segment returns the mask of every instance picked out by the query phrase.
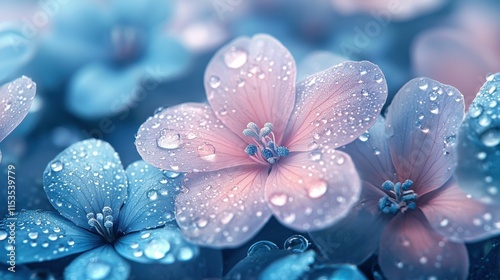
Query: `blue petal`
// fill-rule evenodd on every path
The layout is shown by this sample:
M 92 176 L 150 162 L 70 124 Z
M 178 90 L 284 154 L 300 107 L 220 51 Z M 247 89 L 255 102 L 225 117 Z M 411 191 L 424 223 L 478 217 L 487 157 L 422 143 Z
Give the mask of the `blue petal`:
M 111 280 L 123 280 L 128 278 L 130 271 L 130 267 L 129 263 L 118 255 L 110 245 L 105 245 L 83 254 L 74 260 L 65 270 L 63 279 L 70 280 L 91 279 L 98 280 L 102 279 Z
M 256 275 L 260 275 L 269 265 L 277 261 L 282 258 L 286 258 L 288 256 L 293 255 L 293 252 L 288 250 L 279 250 L 270 249 L 266 250 L 260 250 L 247 256 L 247 257 L 242 260 L 231 269 L 226 276 L 225 279 L 257 279 Z
M 289 280 L 302 279 L 303 275 L 310 270 L 310 265 L 314 262 L 315 256 L 314 251 L 310 250 L 300 254 L 295 254 L 287 256 L 279 260 L 274 262 L 265 269 L 260 275 L 259 279 L 267 279 L 272 280 L 285 279 Z
M 173 10 L 175 5 L 175 1 L 151 0 L 144 0 L 140 1 L 132 0 L 112 0 L 112 10 L 115 12 L 116 20 L 123 22 L 132 23 L 136 25 L 140 25 L 151 28 L 163 22 L 169 17 Z
M 15 265 L 14 268 L 10 268 L 12 266 L 8 266 L 1 264 L 0 267 L 0 279 L 5 280 L 22 280 L 31 279 L 30 276 L 31 278 L 33 272 L 23 265 Z M 15 272 L 9 270 L 9 268 L 15 270 Z
M 17 220 L 14 220 L 9 216 L 3 220 L 0 226 L 0 235 L 3 251 L 0 255 L 1 262 L 4 263 L 11 257 L 7 255 L 11 252 L 11 245 L 15 245 L 16 264 L 46 261 L 59 258 L 91 249 L 102 244 L 100 237 L 75 225 L 71 222 L 61 217 L 55 212 L 23 211 L 13 217 Z M 8 243 L 11 236 L 15 236 L 15 244 Z M 15 228 L 15 233 L 10 232 Z
M 457 146 L 457 160 L 458 164 L 455 175 L 458 183 L 461 188 L 475 197 L 492 204 L 500 205 L 500 173 L 498 169 L 500 163 L 500 73 L 486 77 L 487 81 L 483 86 L 471 105 L 465 119 L 460 128 Z
M 356 266 L 348 264 L 338 264 L 334 265 L 327 265 L 314 267 L 314 268 L 311 272 L 307 274 L 309 279 L 317 279 L 342 280 L 346 279 L 353 280 L 366 280 L 367 278 L 358 270 Z
M 111 207 L 115 225 L 119 215 L 119 211 L 126 197 L 127 187 L 126 175 L 118 155 L 108 143 L 94 139 L 79 142 L 64 150 L 49 163 L 44 172 L 44 188 L 51 203 L 63 216 L 83 228 L 90 229 L 88 222 L 87 214 L 92 213 L 96 215 L 101 212 L 105 206 Z
M 155 263 L 172 264 L 178 262 L 187 262 L 197 257 L 199 253 L 199 247 L 187 242 L 184 238 L 179 230 L 176 226 L 168 225 L 166 227 L 138 232 L 125 235 L 115 243 L 115 247 L 119 254 L 128 259 L 136 262 L 145 263 Z
M 120 230 L 127 233 L 144 229 L 154 228 L 165 224 L 175 218 L 175 198 L 180 189 L 180 184 L 183 176 L 177 176 L 174 178 L 169 178 L 165 173 L 143 161 L 137 161 L 129 166 L 126 170 L 129 185 L 127 199 L 120 213 Z
M 332 52 L 324 51 L 314 51 L 306 56 L 301 61 L 297 67 L 297 81 L 301 81 L 307 77 L 316 73 L 327 69 L 348 60 L 344 57 Z
M 35 44 L 30 43 L 19 27 L 12 25 L 5 24 L 0 24 L 0 83 L 6 79 L 9 78 L 32 57 L 35 48 Z
M 116 68 L 110 65 L 96 63 L 87 65 L 78 71 L 73 77 L 70 82 L 66 104 L 67 108 L 73 113 L 81 118 L 90 119 L 97 119 L 119 113 L 128 107 L 133 100 L 137 98 L 143 98 L 147 93 L 147 89 L 138 85 L 143 69 L 135 67 L 130 68 Z

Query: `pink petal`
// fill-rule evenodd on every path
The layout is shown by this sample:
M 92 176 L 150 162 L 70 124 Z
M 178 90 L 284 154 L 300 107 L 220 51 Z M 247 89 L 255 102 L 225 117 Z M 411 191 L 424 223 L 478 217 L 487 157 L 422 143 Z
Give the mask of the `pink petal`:
M 460 241 L 464 240 L 469 241 L 476 241 L 490 237 L 499 233 L 500 229 L 500 212 L 492 207 L 481 203 L 465 193 L 457 186 L 455 180 L 450 180 L 446 185 L 439 189 L 422 197 L 423 203 L 419 202 L 419 206 L 432 226 L 443 235 L 453 240 Z
M 401 183 L 410 178 L 414 183 L 413 189 L 419 196 L 441 186 L 451 177 L 455 162 L 453 158 L 456 135 L 464 114 L 464 108 L 463 97 L 455 88 L 427 78 L 418 78 L 410 81 L 399 90 L 388 109 L 386 121 L 387 132 L 389 136 L 388 140 L 393 162 Z
M 136 146 L 143 159 L 157 167 L 167 170 L 173 170 L 182 172 L 205 171 L 211 171 L 234 166 L 254 163 L 244 151 L 247 144 L 239 137 L 226 128 L 216 117 L 208 105 L 199 103 L 187 103 L 165 109 L 151 117 L 140 127 L 137 135 Z
M 205 78 L 205 86 L 208 100 L 218 118 L 230 129 L 236 134 L 240 135 L 250 121 L 261 127 L 267 122 L 272 122 L 277 142 L 280 142 L 295 101 L 295 63 L 288 50 L 272 37 L 264 35 L 257 35 L 252 38 L 240 38 L 233 41 L 216 53 L 206 69 Z
M 36 92 L 36 84 L 29 78 L 24 76 L 0 87 L 0 142 L 17 127 L 26 116 L 28 113 Z
M 463 243 L 456 243 L 448 241 L 442 236 L 435 232 L 429 224 L 420 210 L 410 211 L 403 214 L 398 214 L 387 226 L 382 234 L 379 252 L 379 262 L 383 273 L 389 279 L 465 279 L 468 273 L 469 263 L 466 248 Z
M 176 199 L 176 219 L 185 236 L 195 243 L 213 247 L 236 247 L 244 243 L 254 236 L 267 221 L 271 215 L 264 199 L 264 186 L 267 175 L 267 169 L 254 166 L 242 166 L 218 171 L 200 174 L 188 174 L 185 179 L 183 189 Z
M 273 167 L 266 183 L 266 198 L 273 213 L 279 221 L 291 228 L 301 231 L 318 230 L 329 226 L 344 217 L 358 199 L 361 188 L 361 184 L 353 163 L 348 155 L 340 151 L 331 150 L 325 151 L 316 150 L 311 152 L 296 153 L 281 159 L 277 166 Z
M 380 236 L 390 216 L 382 214 L 378 209 L 378 200 L 386 194 L 371 184 L 364 182 L 360 199 L 346 217 L 332 226 L 319 231 L 310 232 L 309 235 L 329 262 L 338 263 L 347 263 L 360 264 L 370 257 L 378 248 L 380 240 Z
M 380 188 L 384 182 L 388 180 L 392 181 L 396 181 L 396 171 L 394 167 L 389 149 L 385 132 L 385 122 L 384 118 L 380 116 L 375 124 L 367 132 L 362 134 L 358 139 L 341 149 L 350 155 L 359 173 L 361 179 L 366 181 Z
M 297 99 L 283 144 L 292 151 L 308 151 L 320 147 L 335 148 L 344 145 L 353 141 L 374 124 L 387 97 L 387 86 L 384 77 L 379 67 L 369 62 L 346 62 L 333 67 L 308 77 L 297 86 Z

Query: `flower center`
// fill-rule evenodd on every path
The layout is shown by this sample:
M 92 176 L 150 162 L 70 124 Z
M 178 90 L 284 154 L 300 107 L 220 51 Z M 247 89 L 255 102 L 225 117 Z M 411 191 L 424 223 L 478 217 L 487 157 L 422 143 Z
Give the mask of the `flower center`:
M 113 223 L 112 208 L 108 206 L 104 206 L 101 213 L 94 214 L 93 212 L 87 213 L 86 217 L 88 220 L 88 224 L 93 228 L 109 243 L 114 241 Z
M 403 183 L 398 182 L 395 184 L 388 180 L 383 183 L 382 186 L 383 189 L 389 192 L 389 195 L 383 197 L 379 200 L 378 207 L 381 212 L 386 213 L 396 214 L 400 211 L 403 213 L 410 209 L 416 209 L 416 200 L 418 196 L 414 191 L 410 189 L 413 184 L 412 180 L 407 180 Z
M 249 144 L 245 149 L 245 153 L 253 159 L 258 162 L 262 162 L 267 163 L 272 165 L 278 162 L 279 158 L 288 156 L 289 152 L 288 148 L 284 146 L 280 146 L 276 144 L 275 136 L 272 131 L 273 127 L 272 123 L 266 123 L 260 130 L 255 123 L 251 122 L 247 124 L 247 128 L 243 130 L 243 134 L 248 137 L 250 137 L 254 140 L 255 144 Z

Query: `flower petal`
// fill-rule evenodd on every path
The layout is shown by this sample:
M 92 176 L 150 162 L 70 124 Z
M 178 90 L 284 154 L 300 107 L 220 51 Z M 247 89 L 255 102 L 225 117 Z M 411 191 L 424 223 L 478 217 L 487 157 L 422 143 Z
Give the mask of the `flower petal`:
M 443 235 L 455 241 L 477 241 L 494 235 L 500 233 L 500 212 L 492 207 L 484 204 L 474 199 L 459 188 L 454 180 L 451 180 L 444 186 L 420 199 L 426 201 L 419 206 L 432 226 Z
M 241 138 L 230 131 L 217 119 L 211 109 L 206 104 L 196 103 L 187 103 L 165 109 L 151 117 L 140 127 L 137 135 L 136 146 L 141 157 L 146 161 L 157 167 L 167 170 L 173 170 L 182 172 L 205 171 L 211 171 L 241 165 L 254 163 L 244 151 L 247 145 Z
M 292 151 L 306 151 L 321 147 L 335 148 L 344 145 L 353 141 L 374 124 L 387 97 L 387 87 L 384 76 L 378 66 L 366 61 L 360 62 L 345 62 L 309 77 L 297 85 L 297 99 L 283 144 Z
M 246 127 L 249 122 L 255 122 L 260 128 L 267 122 L 272 122 L 277 144 L 280 142 L 295 101 L 295 85 L 296 69 L 294 60 L 286 48 L 274 38 L 266 35 L 257 35 L 252 38 L 241 37 L 231 42 L 214 55 L 205 72 L 205 87 L 208 100 L 216 115 L 230 130 L 239 135 Z
M 5 218 L 0 226 L 0 235 L 4 238 L 0 241 L 2 244 L 2 254 L 0 254 L 0 258 L 4 264 L 8 259 L 11 245 L 15 245 L 16 257 L 16 264 L 46 261 L 56 259 L 80 252 L 89 250 L 102 244 L 102 240 L 99 236 L 74 225 L 72 222 L 61 217 L 58 213 L 52 212 L 28 211 L 22 211 L 16 216 L 17 220 L 12 220 Z M 7 239 L 8 234 L 15 237 L 16 242 L 11 244 L 10 237 Z
M 464 114 L 464 107 L 463 98 L 459 91 L 452 87 L 427 78 L 417 78 L 410 81 L 399 90 L 388 109 L 386 121 L 386 131 L 388 135 L 388 140 L 393 162 L 401 183 L 410 178 L 414 184 L 414 190 L 418 195 L 422 195 L 443 185 L 451 176 L 455 162 L 453 158 L 456 135 Z
M 273 168 L 266 183 L 265 192 L 266 199 L 273 213 L 281 223 L 296 230 L 303 231 L 318 230 L 329 226 L 345 216 L 351 208 L 358 200 L 361 189 L 361 183 L 353 163 L 348 155 L 341 151 L 329 150 L 324 151 L 316 150 L 310 152 L 294 153 L 283 159 Z
M 322 253 L 331 263 L 347 263 L 360 264 L 366 260 L 378 250 L 381 234 L 388 220 L 387 216 L 378 211 L 377 207 L 379 199 L 385 195 L 381 190 L 368 183 L 363 182 L 363 187 L 360 199 L 346 217 L 332 226 L 322 230 L 310 232 L 309 235 Z
M 414 211 L 409 211 L 404 214 L 398 214 L 388 225 L 382 234 L 379 253 L 379 262 L 383 273 L 389 279 L 426 279 L 430 278 L 443 279 L 466 279 L 469 265 L 466 247 L 461 243 L 454 243 L 447 240 L 432 229 L 422 213 L 418 210 Z
M 184 234 L 191 241 L 212 247 L 235 247 L 244 243 L 254 236 L 263 226 L 271 215 L 264 198 L 264 187 L 267 176 L 267 169 L 256 166 L 241 166 L 208 173 L 192 174 L 186 175 L 183 189 L 176 199 L 176 220 Z
M 4 22 L 0 24 L 0 61 L 2 61 L 0 68 L 0 84 L 15 73 L 25 64 L 30 60 L 34 53 L 35 47 L 36 44 L 30 44 L 30 42 L 21 30 L 20 26 L 12 25 Z
M 303 58 L 300 62 L 297 68 L 298 69 L 297 80 L 301 81 L 307 77 L 316 73 L 327 69 L 332 67 L 336 65 L 347 61 L 348 59 L 335 53 L 327 51 L 315 51 L 307 55 L 305 58 Z
M 130 267 L 129 263 L 119 256 L 111 245 L 105 245 L 85 253 L 76 258 L 65 270 L 64 275 L 64 279 L 70 280 L 89 279 L 98 279 L 121 280 L 129 279 L 128 278 L 130 271 Z
M 127 193 L 127 184 L 125 172 L 117 154 L 107 142 L 93 139 L 78 142 L 67 148 L 53 159 L 44 170 L 44 188 L 51 203 L 62 215 L 77 225 L 86 229 L 91 229 L 88 223 L 87 213 L 102 213 L 105 206 L 111 207 L 115 224 L 119 216 L 119 212 Z
M 152 85 L 151 86 L 155 84 L 151 82 L 161 83 L 160 82 L 166 79 L 173 79 L 183 74 L 188 67 L 191 61 L 190 52 L 174 38 L 165 36 L 155 36 L 149 44 L 148 49 L 142 62 L 141 63 L 148 73 L 147 78 L 153 80 L 148 82 Z M 150 66 L 155 65 L 155 68 Z
M 380 116 L 377 121 L 368 131 L 364 133 L 351 143 L 339 149 L 349 154 L 357 169 L 361 179 L 370 183 L 377 187 L 381 187 L 384 182 L 388 180 L 395 181 L 396 177 L 396 171 L 393 164 L 387 141 L 387 137 L 385 133 L 385 122 L 384 118 Z
M 135 262 L 146 263 L 155 263 L 172 264 L 178 262 L 186 262 L 197 258 L 199 251 L 199 247 L 186 241 L 180 231 L 176 226 L 166 226 L 166 227 L 127 234 L 121 238 L 116 242 L 115 247 L 119 254 L 128 259 Z
M 32 82 L 29 78 L 22 76 L 22 77 L 0 87 L 0 142 L 17 127 L 25 117 L 27 115 L 36 92 L 36 84 Z
M 471 194 L 476 198 L 489 204 L 500 205 L 500 172 L 497 171 L 500 164 L 500 103 L 500 73 L 497 74 L 488 76 L 487 81 L 481 89 L 470 107 L 465 119 L 460 128 L 457 146 L 457 167 L 455 173 L 456 178 L 459 185 L 464 191 Z
M 180 190 L 180 183 L 183 177 L 178 175 L 174 178 L 170 178 L 163 172 L 143 161 L 137 161 L 127 167 L 126 172 L 129 184 L 127 198 L 120 212 L 120 222 L 119 229 L 126 234 L 131 232 L 149 228 L 154 228 L 162 225 L 174 219 L 175 204 L 174 201 L 177 194 Z
M 259 278 L 260 279 L 278 280 L 283 279 L 295 280 L 302 279 L 305 275 L 311 269 L 310 267 L 315 260 L 315 252 L 312 250 L 311 250 L 298 254 L 293 254 L 284 257 L 272 263 L 268 266 L 260 273 Z

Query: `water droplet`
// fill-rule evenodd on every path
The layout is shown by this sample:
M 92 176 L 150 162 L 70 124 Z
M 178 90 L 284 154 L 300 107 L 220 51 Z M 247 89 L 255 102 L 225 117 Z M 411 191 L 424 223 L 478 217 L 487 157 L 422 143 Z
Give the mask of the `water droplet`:
M 369 141 L 368 140 L 370 136 L 371 135 L 367 132 L 366 132 L 362 134 L 361 134 L 358 139 L 363 142 Z
M 226 224 L 230 223 L 234 216 L 234 214 L 230 212 L 227 212 L 222 214 L 221 222 L 222 224 Z
M 194 256 L 194 252 L 191 248 L 187 247 L 182 247 L 179 251 L 178 255 L 178 259 L 181 261 L 186 261 L 192 259 Z
M 437 92 L 433 91 L 432 90 L 429 94 L 429 99 L 432 101 L 436 101 L 438 97 L 438 96 Z
M 322 180 L 318 180 L 310 183 L 307 187 L 309 197 L 313 198 L 317 198 L 321 197 L 327 192 L 328 186 L 326 181 Z
M 361 91 L 362 96 L 367 97 L 369 96 L 369 92 L 367 90 L 363 89 Z
M 313 161 L 317 161 L 321 160 L 322 156 L 322 152 L 319 150 L 315 150 L 310 153 L 310 159 Z
M 177 178 L 180 174 L 179 172 L 171 171 L 165 171 L 164 173 L 166 177 L 170 178 L 174 179 L 172 178 Z
M 6 231 L 4 230 L 0 230 L 0 241 L 2 241 L 6 239 L 8 235 Z
M 449 223 L 449 220 L 448 219 L 444 219 L 440 222 L 440 226 L 442 227 L 446 227 Z
M 279 249 L 277 245 L 275 243 L 268 241 L 259 241 L 250 246 L 247 252 L 247 256 L 250 256 L 255 254 L 256 253 L 261 252 L 265 252 Z
M 472 104 L 469 109 L 468 113 L 471 118 L 475 118 L 479 117 L 482 113 L 483 111 L 483 107 L 481 105 L 477 104 Z
M 198 156 L 202 159 L 208 161 L 214 161 L 216 157 L 215 148 L 212 144 L 208 143 L 204 143 L 197 148 Z
M 243 50 L 239 49 L 235 47 L 231 47 L 224 55 L 224 61 L 227 67 L 235 69 L 240 67 L 244 65 L 246 63 L 247 59 L 247 52 Z
M 484 132 L 481 136 L 481 140 L 484 145 L 488 147 L 494 147 L 500 144 L 500 129 L 498 128 L 491 128 Z
M 104 278 L 108 277 L 111 272 L 112 268 L 109 264 L 98 260 L 96 260 L 88 263 L 85 270 L 85 273 L 88 279 L 97 280 L 106 279 Z
M 300 235 L 291 235 L 284 243 L 284 248 L 285 250 L 289 250 L 295 252 L 302 252 L 306 251 L 309 246 L 309 242 L 308 241 L 304 236 Z
M 221 83 L 220 78 L 217 76 L 211 76 L 209 79 L 209 84 L 211 88 L 215 89 L 219 87 Z
M 479 125 L 485 127 L 489 126 L 491 123 L 491 118 L 487 115 L 485 114 L 480 117 L 479 116 L 478 123 Z
M 48 239 L 51 241 L 56 241 L 58 238 L 57 234 L 53 234 L 55 233 L 51 234 L 48 236 Z
M 384 80 L 382 75 L 378 74 L 377 73 L 374 77 L 375 82 L 380 83 L 384 82 L 382 81 Z
M 28 235 L 29 238 L 32 239 L 36 239 L 38 237 L 38 233 L 36 232 L 29 232 Z
M 367 70 L 364 66 L 360 66 L 359 70 L 359 74 L 362 76 L 366 74 L 367 74 Z
M 288 197 L 285 193 L 275 193 L 271 195 L 270 201 L 273 205 L 278 206 L 283 206 L 287 203 Z
M 497 89 L 495 85 L 493 85 L 489 88 L 488 93 L 490 94 L 494 93 L 496 90 Z
M 208 220 L 204 218 L 199 218 L 201 219 L 198 219 L 196 223 L 197 227 L 202 228 L 203 228 L 208 225 Z
M 151 200 L 153 201 L 157 199 L 158 198 L 158 194 L 156 190 L 153 189 L 153 190 L 148 191 L 147 193 L 147 197 Z
M 486 158 L 487 154 L 486 152 L 480 152 L 477 154 L 477 158 L 480 160 L 484 160 Z
M 438 114 L 439 112 L 439 106 L 437 104 L 433 104 L 432 106 L 431 104 L 430 112 L 433 114 Z
M 154 239 L 148 242 L 145 247 L 144 251 L 144 255 L 148 258 L 154 260 L 162 259 L 170 249 L 170 244 L 167 239 L 159 238 L 158 239 Z
M 182 143 L 181 137 L 180 134 L 174 131 L 170 130 L 163 129 L 161 132 L 160 136 L 157 140 L 157 144 L 159 148 L 170 150 L 168 149 L 176 149 L 180 147 Z
M 237 82 L 237 86 L 240 87 L 244 87 L 245 85 L 245 80 L 243 78 L 239 78 Z
M 425 79 L 423 79 L 419 81 L 418 84 L 419 89 L 424 91 L 428 89 L 429 85 Z
M 422 126 L 420 128 L 423 133 L 429 133 L 430 129 L 428 127 Z
M 56 160 L 51 163 L 50 167 L 52 171 L 57 172 L 61 171 L 63 169 L 63 165 L 61 161 L 57 160 Z

